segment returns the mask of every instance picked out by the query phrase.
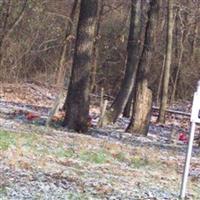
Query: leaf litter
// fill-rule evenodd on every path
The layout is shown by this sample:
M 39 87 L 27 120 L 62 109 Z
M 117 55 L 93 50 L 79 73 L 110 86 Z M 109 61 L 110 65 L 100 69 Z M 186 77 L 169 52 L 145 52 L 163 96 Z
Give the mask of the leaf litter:
M 167 199 L 178 199 L 186 149 L 186 137 L 189 131 L 189 122 L 187 118 L 168 115 L 166 125 L 157 124 L 155 120 L 157 113 L 154 112 L 151 123 L 148 136 L 146 137 L 134 135 L 124 132 L 125 128 L 129 124 L 129 119 L 120 117 L 116 124 L 105 127 L 100 129 L 96 127 L 99 116 L 99 108 L 93 105 L 90 110 L 91 122 L 91 127 L 88 135 L 78 134 L 70 131 L 60 126 L 56 120 L 54 127 L 46 128 L 44 125 L 50 108 L 55 98 L 56 90 L 45 86 L 38 86 L 31 84 L 26 84 L 23 86 L 17 86 L 8 85 L 4 86 L 0 94 L 0 125 L 1 129 L 0 134 L 0 199 L 18 200 L 25 199 L 118 199 L 158 199 L 162 200 Z M 199 186 L 200 180 L 200 171 L 199 148 L 195 142 L 189 179 L 187 199 L 200 199 L 200 194 Z M 180 105 L 189 112 L 190 106 L 188 102 L 184 102 L 184 105 L 178 104 L 177 110 L 181 110 Z

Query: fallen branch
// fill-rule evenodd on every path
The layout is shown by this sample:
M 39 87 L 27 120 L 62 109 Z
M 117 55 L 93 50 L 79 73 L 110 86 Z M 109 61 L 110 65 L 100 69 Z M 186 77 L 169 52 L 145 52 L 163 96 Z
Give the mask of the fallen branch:
M 173 114 L 180 115 L 188 117 L 192 116 L 191 115 L 191 114 L 186 112 L 173 110 L 169 109 L 167 109 L 166 112 L 169 113 Z M 159 111 L 161 109 L 158 107 L 153 106 L 153 108 L 152 109 L 156 111 Z

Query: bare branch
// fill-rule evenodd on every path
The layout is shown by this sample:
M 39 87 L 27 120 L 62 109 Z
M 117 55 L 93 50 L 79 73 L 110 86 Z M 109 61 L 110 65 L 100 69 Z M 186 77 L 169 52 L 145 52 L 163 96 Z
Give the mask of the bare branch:
M 28 1 L 29 0 L 25 0 L 22 8 L 20 13 L 19 14 L 16 18 L 15 20 L 10 27 L 8 31 L 7 29 L 6 36 L 5 34 L 4 39 L 8 37 L 9 37 L 9 36 L 13 31 L 18 24 L 20 23 L 23 18 L 25 11 Z

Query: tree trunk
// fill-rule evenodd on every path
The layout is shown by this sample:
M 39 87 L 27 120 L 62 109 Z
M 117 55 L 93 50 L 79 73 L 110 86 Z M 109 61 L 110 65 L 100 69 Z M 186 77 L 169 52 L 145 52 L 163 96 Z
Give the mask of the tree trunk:
M 164 66 L 165 68 L 164 64 L 165 66 L 165 54 L 163 57 L 163 62 L 161 68 L 159 80 L 157 92 L 156 103 L 158 107 L 160 100 L 160 96 L 162 87 L 162 83 L 164 71 Z
M 74 2 L 71 11 L 66 27 L 67 28 L 66 31 L 64 40 L 64 44 L 61 51 L 61 57 L 60 59 L 58 72 L 57 79 L 57 87 L 63 89 L 64 80 L 66 71 L 66 60 L 70 58 L 69 57 L 72 44 L 72 31 L 74 19 L 78 4 L 78 0 L 74 0 Z M 66 58 L 67 56 L 67 59 Z
M 171 102 L 170 102 L 172 105 L 175 99 L 176 92 L 178 80 L 181 68 L 182 61 L 183 57 L 184 48 L 183 41 L 183 31 L 181 31 L 181 39 L 180 43 L 181 41 L 180 48 L 180 53 L 178 61 L 178 64 L 175 76 L 173 87 L 171 98 Z
M 3 52 L 2 45 L 3 47 L 1 40 L 0 43 L 0 69 L 3 65 Z
M 130 25 L 128 42 L 127 49 L 127 58 L 125 75 L 121 85 L 120 90 L 113 103 L 111 107 L 107 113 L 106 116 L 107 123 L 111 123 L 116 121 L 118 117 L 123 111 L 125 107 L 128 100 L 130 94 L 133 88 L 134 84 L 140 56 L 142 51 L 143 43 L 142 19 L 142 1 L 140 0 L 132 0 L 131 16 L 130 21 Z
M 103 0 L 98 0 L 98 10 L 96 23 L 95 30 L 95 36 L 93 48 L 93 60 L 92 67 L 91 84 L 91 92 L 95 92 L 96 90 L 96 72 L 98 63 L 99 55 L 99 50 L 98 45 L 100 37 L 100 25 L 103 13 Z
M 172 57 L 172 53 L 173 35 L 173 28 L 174 24 L 173 15 L 173 0 L 168 0 L 168 13 L 167 32 L 167 37 L 166 54 L 165 65 L 163 79 L 162 92 L 161 99 L 159 116 L 158 120 L 160 123 L 164 123 L 165 121 L 165 111 L 167 108 L 168 94 L 169 82 L 170 74 L 170 70 Z
M 131 114 L 131 110 L 133 102 L 134 97 L 135 89 L 133 88 L 130 95 L 126 105 L 124 109 L 123 116 L 123 117 L 130 118 Z
M 53 117 L 58 111 L 61 104 L 63 100 L 65 90 L 64 89 L 64 84 L 66 77 L 66 70 L 67 72 L 66 65 L 66 60 L 68 60 L 72 59 L 71 53 L 72 45 L 72 40 L 71 36 L 73 35 L 73 25 L 78 7 L 78 4 L 79 0 L 74 0 L 69 19 L 68 18 L 67 29 L 65 35 L 64 42 L 61 53 L 57 78 L 57 85 L 56 83 L 59 92 L 51 109 L 49 113 L 48 118 L 46 122 L 46 126 L 49 126 Z M 64 107 L 64 111 L 66 106 L 64 102 L 63 109 Z
M 98 0 L 82 0 L 81 2 L 79 19 L 77 31 L 77 37 L 75 46 L 75 50 L 72 71 L 69 87 L 68 95 L 66 101 L 67 109 L 65 118 L 63 124 L 68 126 L 68 128 L 80 132 L 87 132 L 88 128 L 89 103 L 90 101 L 89 97 L 90 89 L 91 66 L 92 60 L 92 55 L 93 43 L 95 31 L 96 16 L 98 5 Z
M 137 133 L 145 135 L 147 135 L 150 121 L 152 105 L 152 92 L 148 87 L 148 81 L 150 65 L 151 65 L 152 56 L 154 41 L 154 17 L 157 5 L 156 0 L 151 0 L 149 5 L 149 9 L 146 16 L 147 20 L 146 24 L 145 39 L 144 46 L 137 73 L 136 83 L 135 87 L 136 91 L 136 95 L 135 96 L 131 121 L 127 129 L 128 132 Z
M 150 120 L 152 107 L 152 91 L 148 88 L 148 84 L 147 80 L 142 80 L 144 81 L 139 81 L 137 84 L 137 89 L 136 96 L 134 104 L 134 109 L 131 121 L 127 129 L 127 132 L 135 133 L 138 134 L 147 135 L 149 127 Z

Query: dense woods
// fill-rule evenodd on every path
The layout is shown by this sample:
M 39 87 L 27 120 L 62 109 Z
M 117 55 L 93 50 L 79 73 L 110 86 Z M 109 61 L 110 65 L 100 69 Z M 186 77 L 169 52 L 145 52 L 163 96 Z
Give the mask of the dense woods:
M 111 0 L 107 1 L 73 1 L 63 0 L 58 3 L 54 0 L 42 1 L 31 1 L 23 0 L 9 1 L 1 0 L 0 5 L 1 16 L 0 31 L 0 57 L 1 73 L 0 78 L 1 82 L 11 83 L 30 82 L 52 85 L 58 88 L 59 93 L 67 93 L 64 89 L 68 88 L 68 95 L 65 102 L 66 116 L 64 124 L 76 130 L 86 130 L 89 107 L 92 103 L 89 97 L 91 93 L 100 94 L 103 87 L 105 94 L 113 98 L 111 106 L 107 106 L 107 110 L 104 118 L 105 124 L 115 123 L 120 114 L 124 112 L 124 116 L 132 116 L 132 120 L 127 130 L 139 132 L 146 134 L 145 127 L 148 127 L 148 120 L 153 104 L 161 106 L 159 118 L 159 122 L 164 122 L 165 111 L 170 103 L 180 100 L 186 100 L 191 99 L 195 84 L 199 77 L 199 26 L 198 22 L 199 10 L 199 5 L 197 1 L 174 1 L 160 0 L 142 1 L 138 0 L 120 1 Z M 86 128 L 76 128 L 82 126 Z

